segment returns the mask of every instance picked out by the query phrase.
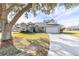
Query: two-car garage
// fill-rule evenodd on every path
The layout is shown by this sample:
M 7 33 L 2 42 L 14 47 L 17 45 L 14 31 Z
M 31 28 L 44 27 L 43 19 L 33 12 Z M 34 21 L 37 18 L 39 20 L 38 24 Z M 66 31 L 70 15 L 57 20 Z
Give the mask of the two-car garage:
M 49 33 L 60 33 L 60 25 L 56 24 L 54 24 L 52 25 L 46 26 L 46 32 Z

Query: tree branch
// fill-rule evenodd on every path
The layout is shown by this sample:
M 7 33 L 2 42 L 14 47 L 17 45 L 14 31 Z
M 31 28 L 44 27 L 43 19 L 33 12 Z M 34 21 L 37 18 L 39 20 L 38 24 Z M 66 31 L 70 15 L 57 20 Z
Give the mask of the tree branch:
M 11 6 L 7 9 L 7 14 L 9 14 L 9 13 L 13 8 L 14 6 L 13 5 Z
M 25 11 L 29 11 L 27 10 L 32 7 L 32 3 L 29 3 L 28 5 L 18 12 L 9 24 L 8 24 L 11 29 L 13 26 L 22 15 Z

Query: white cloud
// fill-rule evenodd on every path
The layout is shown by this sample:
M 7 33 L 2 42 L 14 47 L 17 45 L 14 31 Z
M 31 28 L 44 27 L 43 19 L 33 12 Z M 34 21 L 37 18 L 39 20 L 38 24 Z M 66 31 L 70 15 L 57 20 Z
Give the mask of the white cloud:
M 58 14 L 58 18 L 57 16 L 56 19 L 61 17 L 69 15 L 73 13 L 74 13 L 79 10 L 79 6 L 76 6 L 78 7 L 68 9 L 60 14 L 59 16 Z M 62 10 L 62 9 L 61 8 L 61 10 Z M 59 10 L 59 12 L 60 12 L 60 11 Z

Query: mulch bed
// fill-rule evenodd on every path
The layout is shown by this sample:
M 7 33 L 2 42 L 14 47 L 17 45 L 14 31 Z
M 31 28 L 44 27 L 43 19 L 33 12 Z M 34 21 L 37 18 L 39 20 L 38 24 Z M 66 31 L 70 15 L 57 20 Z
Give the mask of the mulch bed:
M 24 38 L 22 37 L 15 37 L 12 39 L 0 41 L 0 48 L 7 47 L 12 46 L 10 45 L 15 45 L 13 44 L 19 42 Z

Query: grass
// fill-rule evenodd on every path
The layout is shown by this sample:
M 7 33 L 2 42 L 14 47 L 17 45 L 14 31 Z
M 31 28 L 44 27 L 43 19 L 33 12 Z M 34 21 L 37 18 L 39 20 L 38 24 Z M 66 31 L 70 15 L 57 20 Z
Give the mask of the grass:
M 79 37 L 79 31 L 64 31 L 65 34 L 73 35 L 74 36 Z
M 5 48 L 0 48 L 0 56 L 10 56 L 20 53 L 21 51 L 15 48 L 17 47 L 14 46 L 10 46 Z
M 23 33 L 13 32 L 13 34 L 12 32 L 13 38 L 14 42 L 13 40 L 14 45 L 12 46 L 10 46 L 6 48 L 1 48 L 0 51 L 0 55 L 18 55 L 19 52 L 22 56 L 23 55 L 28 56 L 26 55 L 31 56 L 46 56 L 48 54 L 49 46 L 49 41 L 48 34 L 44 33 L 37 33 L 27 34 Z M 16 42 L 16 40 L 17 40 L 17 41 Z M 13 52 L 13 53 L 12 54 L 12 52 Z
M 23 37 L 27 39 L 33 39 L 44 38 L 48 38 L 48 35 L 45 33 L 28 33 L 30 34 L 22 33 L 15 32 L 14 31 L 13 36 Z

